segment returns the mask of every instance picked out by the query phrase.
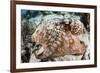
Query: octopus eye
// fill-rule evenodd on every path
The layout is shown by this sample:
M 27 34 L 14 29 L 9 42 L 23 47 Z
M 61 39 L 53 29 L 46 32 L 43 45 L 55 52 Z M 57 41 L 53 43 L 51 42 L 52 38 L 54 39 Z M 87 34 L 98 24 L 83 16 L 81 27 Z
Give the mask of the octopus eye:
M 38 33 L 40 31 L 38 30 L 35 32 Z

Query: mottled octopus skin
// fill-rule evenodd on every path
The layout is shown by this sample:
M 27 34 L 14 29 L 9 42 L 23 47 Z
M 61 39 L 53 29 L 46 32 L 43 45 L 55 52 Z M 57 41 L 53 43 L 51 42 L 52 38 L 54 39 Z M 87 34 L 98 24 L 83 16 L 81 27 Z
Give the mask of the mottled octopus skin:
M 44 49 L 44 51 L 43 49 L 41 53 L 40 54 L 37 50 L 38 53 L 35 53 L 36 57 L 40 59 L 51 58 L 53 58 L 66 55 L 82 55 L 84 54 L 86 50 L 84 42 L 82 44 L 81 42 L 77 36 L 78 35 L 82 32 L 82 24 L 79 20 L 78 22 L 72 23 L 70 25 L 66 24 L 63 24 L 63 29 L 55 28 L 57 27 L 49 29 L 46 27 L 48 26 L 43 24 L 39 25 L 39 26 L 36 30 L 32 36 L 32 41 L 38 43 L 36 44 L 40 44 L 43 46 L 40 48 Z

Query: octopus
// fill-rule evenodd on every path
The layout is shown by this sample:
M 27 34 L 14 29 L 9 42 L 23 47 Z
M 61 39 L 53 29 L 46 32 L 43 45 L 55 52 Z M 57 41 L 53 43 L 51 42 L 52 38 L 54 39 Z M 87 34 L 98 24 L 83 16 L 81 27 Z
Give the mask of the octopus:
M 83 25 L 82 27 L 83 23 L 79 20 L 74 21 L 70 19 L 68 20 L 61 20 L 61 22 L 57 23 L 58 22 L 48 24 L 50 23 L 48 22 L 44 23 L 44 22 L 39 25 L 36 30 L 32 35 L 32 42 L 36 42 L 34 43 L 41 45 L 40 49 L 36 51 L 35 50 L 35 54 L 36 58 L 44 60 L 43 59 L 57 58 L 56 57 L 68 55 L 83 55 L 83 57 L 86 52 L 86 46 L 84 42 L 79 39 L 78 35 L 80 35 L 81 34 L 83 30 Z

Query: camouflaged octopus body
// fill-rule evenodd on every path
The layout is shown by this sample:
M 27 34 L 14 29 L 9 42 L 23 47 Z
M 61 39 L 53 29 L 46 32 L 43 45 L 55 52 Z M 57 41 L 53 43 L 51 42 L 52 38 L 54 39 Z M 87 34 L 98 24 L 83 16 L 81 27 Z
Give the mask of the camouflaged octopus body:
M 69 55 L 80 55 L 84 54 L 86 50 L 84 42 L 81 42 L 77 36 L 78 35 L 80 35 L 81 34 L 83 29 L 82 26 L 82 22 L 78 20 L 76 21 L 68 20 L 70 21 L 64 20 L 62 21 L 58 20 L 58 22 L 52 22 L 50 23 L 49 21 L 44 23 L 40 24 L 33 35 L 32 34 L 32 38 L 33 42 L 37 42 L 35 43 L 40 44 L 43 46 L 39 49 L 41 50 L 36 51 L 35 55 L 36 55 L 37 58 L 42 59 L 48 58 L 52 58 L 60 56 Z

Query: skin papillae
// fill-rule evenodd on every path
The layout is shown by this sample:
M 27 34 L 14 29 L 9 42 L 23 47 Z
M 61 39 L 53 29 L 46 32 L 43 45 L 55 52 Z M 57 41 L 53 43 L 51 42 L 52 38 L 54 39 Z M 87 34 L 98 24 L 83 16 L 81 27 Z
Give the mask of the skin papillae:
M 78 38 L 78 35 L 82 34 L 83 27 L 81 26 L 83 25 L 81 21 L 77 20 L 75 21 L 71 21 L 73 20 L 69 21 L 64 20 L 62 21 L 58 24 L 59 23 L 49 24 L 44 23 L 44 22 L 39 25 L 36 30 L 33 34 L 32 37 L 32 41 L 35 42 L 37 43 L 35 44 L 40 44 L 42 45 L 40 49 L 35 52 L 35 56 L 39 59 L 44 59 L 55 58 L 60 56 L 71 55 L 84 55 L 86 51 L 86 48 L 85 43 Z

